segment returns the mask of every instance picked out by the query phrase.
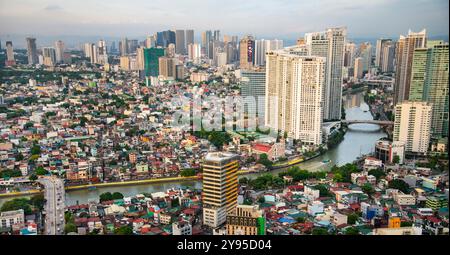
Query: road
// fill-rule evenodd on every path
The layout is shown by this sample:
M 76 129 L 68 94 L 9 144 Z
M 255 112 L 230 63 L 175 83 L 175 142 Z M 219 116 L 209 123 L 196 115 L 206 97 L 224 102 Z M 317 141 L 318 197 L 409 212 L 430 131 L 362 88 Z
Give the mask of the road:
M 44 195 L 46 200 L 45 211 L 45 235 L 63 235 L 65 222 L 64 215 L 65 204 L 64 199 L 65 195 L 64 184 L 62 180 L 56 177 L 44 177 L 37 180 L 44 185 L 45 190 Z

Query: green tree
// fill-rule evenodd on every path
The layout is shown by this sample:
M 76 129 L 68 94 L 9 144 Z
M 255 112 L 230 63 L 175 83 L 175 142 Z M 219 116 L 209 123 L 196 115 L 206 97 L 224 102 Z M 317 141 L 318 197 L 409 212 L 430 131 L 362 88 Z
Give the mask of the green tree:
M 75 224 L 73 223 L 69 223 L 65 224 L 64 230 L 66 234 L 69 233 L 73 232 L 77 232 L 77 228 Z
M 319 193 L 320 197 L 327 197 L 331 196 L 331 192 L 330 194 L 329 189 L 326 185 L 320 184 L 313 187 L 318 190 L 319 190 Z
M 5 211 L 11 211 L 16 210 L 23 209 L 25 214 L 27 215 L 31 214 L 32 211 L 29 202 L 29 200 L 25 198 L 15 198 L 4 203 L 0 209 L 0 211 L 4 212 Z
M 383 170 L 379 169 L 373 169 L 369 171 L 368 174 L 371 175 L 375 176 L 377 180 L 377 181 L 381 179 L 382 177 L 386 176 L 386 174 Z
M 393 163 L 395 164 L 399 164 L 400 162 L 400 157 L 398 155 L 394 155 L 393 159 Z
M 296 220 L 298 223 L 305 223 L 306 219 L 303 217 L 297 217 Z
M 118 192 L 114 192 L 113 194 L 112 192 L 112 199 L 114 200 L 119 199 L 123 199 L 124 197 L 122 193 Z
M 269 161 L 267 154 L 264 153 L 259 156 L 259 158 L 258 163 L 263 164 L 265 167 L 270 168 L 272 167 L 273 163 L 270 159 Z
M 403 192 L 404 193 L 409 193 L 409 185 L 404 181 L 400 179 L 396 179 L 389 182 L 388 187 L 393 189 L 397 189 Z
M 46 170 L 41 166 L 40 166 L 36 168 L 35 173 L 37 175 L 45 175 L 49 173 L 47 170 Z
M 38 179 L 37 175 L 35 174 L 31 174 L 29 178 L 29 180 L 34 181 Z
M 120 227 L 115 229 L 114 232 L 115 235 L 133 235 L 133 232 L 132 227 L 128 226 L 122 226 Z
M 312 231 L 312 235 L 327 235 L 329 234 L 327 230 L 328 229 L 317 227 L 319 228 L 314 228 Z
M 353 227 L 350 227 L 345 230 L 345 235 L 359 235 L 359 230 L 357 228 Z
M 45 206 L 46 201 L 43 194 L 38 194 L 31 197 L 29 203 L 40 210 L 41 212 L 44 208 L 44 204 Z
M 193 176 L 196 174 L 196 170 L 191 168 L 187 169 L 185 169 L 180 172 L 180 175 L 184 177 Z
M 351 213 L 353 214 L 349 214 L 347 218 L 347 224 L 351 225 L 355 224 L 359 217 L 356 213 Z
M 34 145 L 31 149 L 31 154 L 34 155 L 39 155 L 41 152 L 40 146 L 38 145 Z
M 113 198 L 111 192 L 104 192 L 106 193 L 102 193 L 100 196 L 100 202 L 108 201 L 113 200 Z
M 375 189 L 368 183 L 365 183 L 362 187 L 362 191 L 370 196 L 375 193 Z
M 20 161 L 24 159 L 24 157 L 22 153 L 19 153 L 17 154 L 15 159 L 17 160 L 15 161 Z
M 248 184 L 249 181 L 247 177 L 244 177 L 239 179 L 239 184 Z

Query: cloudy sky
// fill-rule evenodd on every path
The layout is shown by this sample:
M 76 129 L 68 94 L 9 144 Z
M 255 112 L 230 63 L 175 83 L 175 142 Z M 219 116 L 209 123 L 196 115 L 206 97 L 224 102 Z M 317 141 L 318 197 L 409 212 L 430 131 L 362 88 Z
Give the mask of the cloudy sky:
M 429 35 L 448 35 L 449 4 L 448 0 L 307 0 L 9 0 L 0 0 L 0 35 L 20 34 L 37 36 L 41 35 L 114 36 L 141 36 L 165 29 L 184 29 L 191 28 L 199 31 L 209 29 L 219 29 L 224 34 L 240 34 L 249 33 L 257 36 L 284 37 L 295 37 L 306 32 L 321 30 L 330 26 L 347 26 L 350 36 L 357 37 L 396 36 L 407 33 L 408 29 L 419 30 L 426 28 Z

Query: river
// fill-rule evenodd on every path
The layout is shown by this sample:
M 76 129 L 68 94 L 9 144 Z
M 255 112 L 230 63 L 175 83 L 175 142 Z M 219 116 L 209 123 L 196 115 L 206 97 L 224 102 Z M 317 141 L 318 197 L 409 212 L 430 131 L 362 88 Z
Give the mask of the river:
M 340 166 L 352 162 L 360 155 L 373 152 L 375 143 L 379 139 L 387 135 L 378 125 L 370 124 L 352 124 L 349 127 L 342 142 L 338 144 L 335 148 L 331 149 L 324 154 L 318 157 L 302 163 L 298 165 L 301 169 L 305 169 L 312 171 L 329 170 L 335 164 Z M 98 200 L 100 194 L 104 192 L 120 192 L 125 196 L 135 195 L 141 193 L 150 193 L 160 191 L 164 191 L 170 188 L 183 186 L 193 188 L 201 188 L 201 182 L 197 181 L 184 181 L 180 182 L 156 183 L 141 185 L 98 188 L 92 191 L 86 190 L 81 190 L 66 192 L 66 205 L 72 205 L 78 203 L 86 203 L 91 200 Z M 354 119 L 363 120 L 372 120 L 373 118 L 369 110 L 369 106 L 363 101 L 363 93 L 349 94 L 344 96 L 344 106 L 346 113 L 346 119 L 350 120 Z M 243 176 L 254 178 L 263 173 L 246 174 Z M 275 174 L 284 171 L 284 169 L 278 169 L 271 172 Z M 12 198 L 0 199 L 0 205 L 5 201 Z M 330 160 L 330 163 L 323 163 L 324 160 Z

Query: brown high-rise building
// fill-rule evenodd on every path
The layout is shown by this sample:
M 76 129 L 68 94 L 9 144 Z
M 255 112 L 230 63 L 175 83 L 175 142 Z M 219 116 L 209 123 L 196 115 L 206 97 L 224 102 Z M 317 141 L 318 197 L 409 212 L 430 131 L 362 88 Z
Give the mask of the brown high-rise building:
M 249 69 L 253 67 L 254 65 L 255 42 L 253 37 L 249 35 L 248 35 L 241 39 L 239 47 L 240 53 L 240 68 L 243 69 Z
M 409 95 L 411 79 L 411 75 L 414 50 L 417 48 L 424 48 L 426 45 L 426 31 L 425 29 L 417 33 L 410 31 L 406 37 L 401 35 L 396 47 L 396 73 L 394 89 L 395 93 L 394 98 L 394 103 L 397 104 L 409 99 Z

